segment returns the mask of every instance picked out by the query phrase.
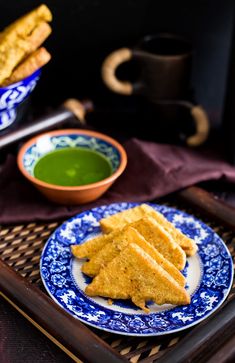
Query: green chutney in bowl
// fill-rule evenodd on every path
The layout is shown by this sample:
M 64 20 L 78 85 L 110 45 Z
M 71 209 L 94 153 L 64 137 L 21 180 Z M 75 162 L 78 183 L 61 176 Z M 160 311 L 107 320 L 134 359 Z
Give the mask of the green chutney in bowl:
M 108 159 L 100 153 L 89 149 L 81 148 L 72 148 L 59 149 L 51 152 L 41 157 L 36 163 L 34 167 L 34 176 L 38 179 L 51 184 L 65 186 L 81 186 L 97 182 L 109 177 L 112 173 L 112 166 Z
M 93 201 L 100 197 L 124 171 L 127 163 L 127 157 L 124 149 L 117 141 L 106 135 L 94 131 L 74 129 L 67 129 L 48 132 L 37 136 L 31 139 L 23 145 L 18 154 L 17 162 L 20 170 L 25 177 L 41 192 L 49 199 L 54 202 L 66 205 L 81 204 Z

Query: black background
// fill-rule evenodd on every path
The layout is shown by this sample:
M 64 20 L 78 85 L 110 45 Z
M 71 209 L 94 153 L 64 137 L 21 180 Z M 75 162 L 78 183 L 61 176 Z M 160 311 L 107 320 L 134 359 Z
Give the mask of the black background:
M 166 0 L 162 1 L 154 0 L 71 0 L 45 1 L 53 14 L 53 32 L 45 45 L 52 55 L 52 61 L 44 68 L 42 77 L 33 95 L 34 102 L 44 105 L 54 105 L 58 104 L 68 97 L 92 98 L 98 106 L 110 108 L 121 107 L 129 102 L 128 98 L 113 94 L 103 86 L 100 74 L 100 68 L 103 60 L 111 51 L 120 47 L 134 45 L 143 35 L 165 31 L 184 35 L 193 43 L 194 51 L 192 83 L 195 93 L 195 99 L 206 108 L 213 123 L 216 124 L 220 123 L 224 98 L 228 59 L 232 28 L 234 8 L 234 0 L 223 1 L 219 0 Z M 0 0 L 0 28 L 3 28 L 18 17 L 42 3 L 36 0 L 4 1 Z

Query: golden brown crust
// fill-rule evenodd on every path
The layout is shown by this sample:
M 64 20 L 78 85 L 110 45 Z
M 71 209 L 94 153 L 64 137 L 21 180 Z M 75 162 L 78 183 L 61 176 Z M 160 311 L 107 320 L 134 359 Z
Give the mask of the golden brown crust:
M 166 258 L 151 244 L 135 229 L 131 227 L 128 227 L 123 229 L 119 234 L 114 237 L 110 243 L 105 244 L 105 246 L 98 251 L 89 261 L 84 263 L 82 267 L 82 271 L 89 276 L 92 277 L 96 276 L 103 267 L 107 266 L 107 264 L 121 252 L 129 243 L 134 243 L 140 247 L 148 254 L 165 270 L 175 279 L 180 286 L 184 286 L 186 281 L 184 277 L 174 265 Z
M 136 229 L 146 241 L 155 247 L 158 251 L 160 253 L 178 269 L 181 270 L 184 268 L 186 261 L 186 256 L 184 250 L 177 244 L 169 233 L 159 224 L 151 217 L 146 217 L 138 220 L 132 223 L 125 225 L 125 227 L 116 229 L 111 233 L 102 235 L 88 241 L 81 245 L 75 246 L 73 247 L 72 251 L 75 257 L 84 258 L 90 258 L 94 257 L 94 261 L 100 255 L 96 256 L 103 247 L 122 235 L 128 227 L 132 227 Z
M 136 207 L 116 214 L 112 216 L 102 219 L 100 223 L 101 228 L 104 233 L 108 233 L 112 232 L 115 228 L 123 228 L 126 224 L 131 223 L 137 221 L 142 218 L 151 216 L 162 228 L 164 228 L 167 233 L 171 235 L 171 236 L 175 241 L 185 252 L 189 257 L 195 254 L 197 250 L 197 245 L 193 240 L 186 236 L 180 231 L 176 228 L 160 213 L 156 211 L 150 206 L 146 204 L 141 205 Z
M 34 52 L 19 65 L 18 66 L 13 72 L 11 76 L 4 82 L 4 86 L 6 86 L 10 84 L 15 83 L 25 78 L 29 75 L 34 73 L 37 70 L 43 66 L 50 61 L 51 57 L 50 53 L 44 48 L 42 47 L 40 48 Z
M 118 228 L 122 228 L 126 225 L 130 223 L 134 222 L 146 216 L 146 211 L 141 208 L 141 206 L 138 206 L 115 214 L 111 216 L 104 218 L 100 220 L 100 225 L 102 232 L 107 233 L 109 233 Z
M 30 12 L 22 16 L 5 28 L 1 35 L 9 39 L 12 39 L 16 37 L 20 37 L 24 38 L 28 36 L 40 22 L 51 22 L 52 20 L 52 14 L 48 7 L 44 4 L 43 4 L 38 7 L 34 9 Z
M 94 277 L 92 282 L 86 287 L 85 292 L 91 296 L 101 296 L 113 299 L 130 299 L 138 306 L 146 312 L 150 312 L 144 303 L 150 299 L 160 305 L 167 303 L 179 305 L 190 303 L 190 297 L 184 288 L 186 281 L 184 277 L 179 270 L 185 266 L 186 259 L 186 255 L 180 245 L 174 241 L 173 237 L 175 234 L 173 225 L 173 233 L 167 231 L 167 222 L 171 225 L 162 215 L 158 216 L 152 208 L 147 205 L 142 205 L 101 220 L 102 228 L 107 231 L 112 229 L 112 232 L 96 237 L 79 246 L 72 246 L 72 253 L 77 257 L 88 257 L 90 260 L 82 265 L 82 271 L 90 277 Z M 185 237 L 187 242 L 187 236 L 181 235 Z
M 41 46 L 42 44 L 48 37 L 51 33 L 52 31 L 51 27 L 48 23 L 44 22 L 42 22 L 38 24 L 33 31 L 27 38 L 27 40 L 30 46 L 29 47 L 29 53 L 33 52 Z
M 80 245 L 75 245 L 71 246 L 71 250 L 74 256 L 78 258 L 91 258 L 108 243 L 110 243 L 113 239 L 119 232 L 119 230 L 113 232 L 108 235 L 100 235 L 91 239 Z
M 36 50 L 46 38 L 50 34 L 51 30 L 49 26 L 45 25 L 45 23 L 52 20 L 52 16 L 50 11 L 46 5 L 42 5 L 22 17 L 11 24 L 6 28 L 3 31 L 0 35 L 0 84 L 1 86 L 6 79 L 11 77 L 13 71 L 23 59 L 27 57 L 32 52 Z M 31 74 L 29 72 L 26 76 Z
M 146 217 L 132 223 L 131 226 L 137 229 L 140 234 L 151 244 L 169 261 L 178 269 L 181 270 L 185 267 L 186 261 L 186 255 L 182 248 L 178 245 L 167 231 L 151 217 Z
M 158 212 L 148 205 L 144 203 L 141 207 L 146 213 L 148 215 L 152 215 L 150 216 L 165 229 L 180 246 L 185 252 L 188 256 L 191 256 L 195 254 L 197 250 L 197 246 L 195 242 L 190 238 L 183 234 L 179 229 L 175 228 L 173 224 L 168 221 L 162 214 Z
M 100 272 L 86 288 L 85 292 L 90 296 L 98 296 L 96 295 L 117 299 L 126 299 L 131 298 L 134 304 L 135 304 L 148 313 L 149 309 L 145 306 L 145 301 L 151 300 L 160 305 L 166 303 L 182 305 L 190 303 L 190 298 L 186 290 L 182 287 L 151 257 L 140 247 L 131 243 L 123 250 L 106 266 Z

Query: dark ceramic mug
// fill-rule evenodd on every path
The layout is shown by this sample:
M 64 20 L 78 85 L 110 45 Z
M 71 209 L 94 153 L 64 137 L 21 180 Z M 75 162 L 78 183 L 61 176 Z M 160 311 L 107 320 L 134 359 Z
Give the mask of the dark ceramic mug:
M 192 48 L 190 43 L 184 39 L 178 36 L 170 34 L 158 34 L 154 35 L 148 35 L 141 40 L 137 47 L 132 49 L 124 48 L 115 51 L 106 58 L 102 66 L 102 78 L 105 84 L 114 92 L 125 95 L 139 94 L 145 96 L 152 104 L 163 106 L 173 104 L 177 104 L 181 107 L 185 107 L 189 109 L 195 122 L 196 134 L 191 136 L 187 140 L 187 144 L 191 146 L 196 146 L 204 142 L 208 136 L 209 128 L 209 123 L 207 115 L 201 106 L 196 106 L 187 100 L 187 96 L 189 92 L 191 71 L 192 55 Z M 139 80 L 134 83 L 119 80 L 116 76 L 116 70 L 119 65 L 132 59 L 138 62 L 140 70 Z

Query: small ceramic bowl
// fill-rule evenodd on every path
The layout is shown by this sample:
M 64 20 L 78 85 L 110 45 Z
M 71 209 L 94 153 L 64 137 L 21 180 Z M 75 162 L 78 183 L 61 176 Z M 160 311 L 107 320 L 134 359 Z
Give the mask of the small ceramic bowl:
M 20 104 L 29 96 L 35 87 L 40 77 L 41 71 L 40 69 L 35 72 L 26 78 L 18 82 L 5 87 L 0 87 L 0 131 L 6 128 L 12 124 L 15 120 L 17 116 L 17 109 Z
M 115 140 L 103 134 L 87 130 L 71 129 L 46 132 L 31 139 L 22 146 L 18 154 L 17 162 L 20 170 L 25 177 L 40 191 L 50 200 L 57 203 L 65 205 L 73 205 L 87 203 L 95 200 L 101 196 L 114 182 L 123 172 L 127 163 L 127 158 L 126 153 L 122 146 Z M 48 153 L 55 150 L 71 147 L 87 148 L 100 153 L 108 159 L 112 168 L 112 174 L 108 177 L 100 181 L 94 183 L 81 186 L 75 186 L 71 187 L 54 185 L 41 181 L 34 176 L 34 167 L 39 158 Z

